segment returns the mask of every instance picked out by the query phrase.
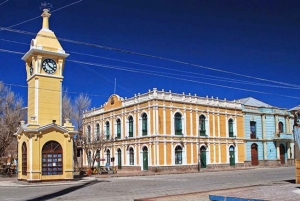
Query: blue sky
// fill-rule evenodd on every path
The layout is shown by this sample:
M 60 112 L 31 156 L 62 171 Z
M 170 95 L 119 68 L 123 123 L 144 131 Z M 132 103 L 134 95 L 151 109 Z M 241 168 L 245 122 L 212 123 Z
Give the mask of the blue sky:
M 300 1 L 277 1 L 273 0 L 255 1 L 228 1 L 200 0 L 194 1 L 154 0 L 132 1 L 128 0 L 90 1 L 69 0 L 59 1 L 51 1 L 53 14 L 50 18 L 50 28 L 58 38 L 67 39 L 77 42 L 60 41 L 65 51 L 71 55 L 66 60 L 63 86 L 75 96 L 81 93 L 89 94 L 92 101 L 92 107 L 98 107 L 103 104 L 114 91 L 115 78 L 117 84 L 116 93 L 122 97 L 131 97 L 138 93 L 145 93 L 150 89 L 156 88 L 177 93 L 194 94 L 203 97 L 207 96 L 221 99 L 234 100 L 250 96 L 277 107 L 290 108 L 300 104 L 298 71 L 300 62 L 299 52 L 300 48 Z M 8 27 L 21 23 L 12 29 L 36 33 L 41 29 L 42 20 L 40 6 L 43 1 L 31 0 L 0 0 L 0 27 Z M 27 94 L 25 64 L 21 59 L 22 55 L 0 51 L 1 65 L 0 80 L 8 84 L 13 84 L 11 89 L 22 96 L 26 105 Z M 24 53 L 28 52 L 30 40 L 36 36 L 7 31 L 0 31 L 0 49 Z M 113 49 L 102 48 L 103 46 L 117 48 Z M 118 50 L 128 50 L 128 52 L 122 52 Z M 89 65 L 83 63 L 93 63 Z

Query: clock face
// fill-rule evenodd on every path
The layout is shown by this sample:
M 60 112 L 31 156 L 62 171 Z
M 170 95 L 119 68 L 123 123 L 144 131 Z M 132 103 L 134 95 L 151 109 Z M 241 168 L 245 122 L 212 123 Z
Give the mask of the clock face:
M 42 68 L 46 73 L 51 74 L 55 73 L 57 69 L 57 67 L 56 62 L 52 59 L 46 58 L 48 59 L 44 59 L 42 63 Z
M 33 73 L 32 61 L 30 64 L 30 75 L 34 74 Z

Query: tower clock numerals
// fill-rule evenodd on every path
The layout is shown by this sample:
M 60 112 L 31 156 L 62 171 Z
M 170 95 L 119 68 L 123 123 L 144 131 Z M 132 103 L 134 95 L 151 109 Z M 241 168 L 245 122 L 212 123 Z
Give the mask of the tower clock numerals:
M 55 61 L 52 59 L 46 58 L 48 59 L 44 59 L 42 63 L 42 68 L 46 73 L 51 74 L 55 73 L 57 69 L 57 65 Z

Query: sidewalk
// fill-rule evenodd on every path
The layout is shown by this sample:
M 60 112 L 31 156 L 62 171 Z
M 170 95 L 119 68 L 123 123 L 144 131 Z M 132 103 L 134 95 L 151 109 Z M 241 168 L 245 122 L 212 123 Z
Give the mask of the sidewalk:
M 293 181 L 284 181 L 278 182 L 262 185 L 251 186 L 231 189 L 221 189 L 213 191 L 202 191 L 186 194 L 182 194 L 166 196 L 140 199 L 136 200 L 143 201 L 187 201 L 194 200 L 205 201 L 209 200 L 209 195 L 221 196 L 228 201 L 233 199 L 229 199 L 229 197 L 234 198 L 243 198 L 249 200 L 253 199 L 266 200 L 289 200 L 293 201 L 300 200 L 300 185 L 295 183 L 294 179 Z M 192 173 L 194 172 L 159 172 L 141 171 L 133 172 L 119 171 L 115 174 L 106 174 L 86 176 L 79 176 L 77 173 L 74 177 L 74 180 L 70 181 L 54 181 L 48 182 L 30 183 L 22 181 L 18 181 L 16 177 L 0 177 L 0 186 L 7 187 L 32 187 L 36 186 L 63 185 L 71 185 L 82 184 L 82 182 L 93 182 L 99 180 L 103 178 L 120 177 L 147 176 L 156 175 L 175 174 L 179 174 Z M 238 170 L 237 169 L 215 170 L 207 170 L 204 172 L 219 171 L 231 171 Z M 246 170 L 252 168 L 239 168 L 239 170 Z M 199 171 L 194 171 L 195 174 L 197 172 Z

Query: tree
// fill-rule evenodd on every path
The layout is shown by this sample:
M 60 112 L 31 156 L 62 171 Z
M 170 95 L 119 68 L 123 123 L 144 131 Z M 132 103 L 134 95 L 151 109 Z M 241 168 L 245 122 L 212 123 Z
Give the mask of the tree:
M 74 104 L 73 111 L 75 122 L 77 126 L 77 128 L 80 134 L 82 134 L 83 119 L 83 115 L 84 111 L 88 110 L 90 107 L 91 102 L 90 98 L 87 95 L 81 94 L 79 96 L 75 98 Z
M 68 96 L 67 92 L 65 92 L 63 93 L 62 104 L 62 117 L 64 122 L 66 119 L 70 119 L 71 120 L 73 116 L 73 108 L 70 97 Z
M 95 164 L 95 161 L 97 161 L 97 158 L 100 159 L 100 156 L 101 150 L 105 150 L 108 148 L 112 147 L 114 142 L 113 143 L 114 137 L 108 139 L 106 134 L 102 133 L 103 134 L 97 133 L 94 135 L 91 133 L 87 133 L 84 137 L 83 135 L 81 139 L 82 143 L 82 147 L 86 155 L 87 161 L 88 159 L 88 164 L 89 168 L 93 169 Z
M 0 157 L 7 156 L 8 154 L 12 154 L 16 153 L 17 145 L 17 140 L 14 134 L 17 130 L 20 124 L 20 120 L 24 120 L 25 112 L 23 108 L 22 107 L 23 102 L 21 98 L 17 96 L 7 87 L 1 82 L 0 83 Z
M 70 119 L 77 127 L 77 129 L 79 133 L 79 136 L 75 135 L 73 139 L 73 149 L 74 151 L 73 156 L 74 164 L 75 168 L 78 168 L 78 162 L 77 157 L 78 147 L 79 147 L 83 146 L 81 145 L 82 139 L 81 140 L 82 132 L 82 123 L 83 113 L 84 111 L 89 109 L 91 102 L 90 98 L 86 95 L 82 94 L 75 98 L 74 102 L 72 102 L 70 97 L 68 95 L 66 91 L 63 95 L 62 102 L 62 116 L 64 120 L 66 119 Z

